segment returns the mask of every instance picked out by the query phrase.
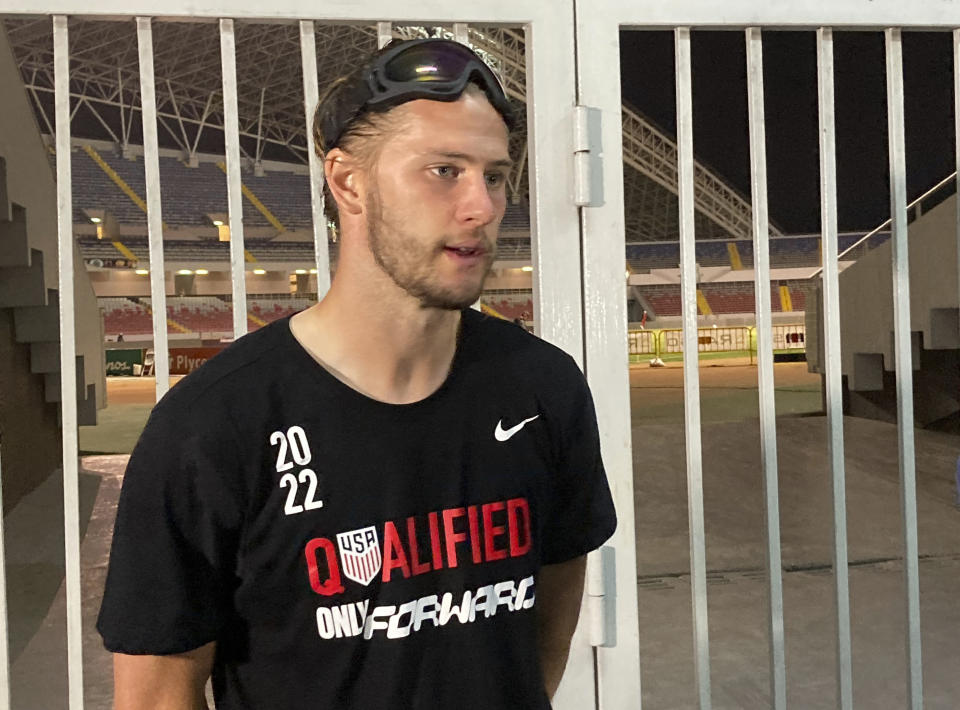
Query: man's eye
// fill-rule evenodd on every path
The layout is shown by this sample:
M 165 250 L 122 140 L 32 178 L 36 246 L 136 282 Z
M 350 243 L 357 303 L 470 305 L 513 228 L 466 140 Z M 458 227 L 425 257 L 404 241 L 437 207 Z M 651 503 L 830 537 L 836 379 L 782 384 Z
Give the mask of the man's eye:
M 486 177 L 488 185 L 492 186 L 498 186 L 502 184 L 505 180 L 505 175 L 501 172 L 496 172 L 492 173 L 488 173 Z
M 460 172 L 459 169 L 453 166 L 437 166 L 432 169 L 437 176 L 443 178 L 454 178 L 458 176 Z

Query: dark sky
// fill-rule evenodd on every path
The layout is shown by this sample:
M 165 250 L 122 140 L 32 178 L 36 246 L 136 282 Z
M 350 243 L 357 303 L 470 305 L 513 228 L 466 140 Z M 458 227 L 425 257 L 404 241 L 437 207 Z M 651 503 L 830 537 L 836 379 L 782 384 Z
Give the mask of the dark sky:
M 815 32 L 766 32 L 763 45 L 769 205 L 771 219 L 789 234 L 820 231 L 816 42 Z M 889 217 L 889 173 L 887 151 L 885 53 L 883 32 L 834 32 L 839 230 L 865 232 Z M 743 31 L 692 32 L 694 150 L 699 160 L 713 168 L 743 195 L 750 196 L 745 43 Z M 903 33 L 908 200 L 918 196 L 954 170 L 953 58 L 950 33 Z M 671 32 L 621 32 L 622 97 L 670 135 L 675 136 L 675 88 L 673 36 Z

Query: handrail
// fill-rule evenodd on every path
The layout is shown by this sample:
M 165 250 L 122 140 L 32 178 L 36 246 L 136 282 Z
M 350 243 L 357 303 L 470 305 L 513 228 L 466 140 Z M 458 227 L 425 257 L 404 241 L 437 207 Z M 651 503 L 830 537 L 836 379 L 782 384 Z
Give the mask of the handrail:
M 957 177 L 957 172 L 954 171 L 920 196 L 908 204 L 906 208 L 908 210 L 913 207 L 952 181 Z M 837 256 L 838 260 L 858 246 L 866 240 L 878 233 L 883 229 L 891 224 L 892 219 L 889 218 L 883 222 Z M 811 279 L 822 273 L 823 267 L 822 265 L 813 272 L 806 278 Z

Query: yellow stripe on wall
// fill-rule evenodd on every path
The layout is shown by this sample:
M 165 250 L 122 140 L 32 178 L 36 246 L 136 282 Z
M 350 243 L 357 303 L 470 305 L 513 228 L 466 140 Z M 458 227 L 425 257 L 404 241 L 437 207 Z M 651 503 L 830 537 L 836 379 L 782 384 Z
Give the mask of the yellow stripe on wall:
M 781 310 L 784 312 L 791 312 L 793 311 L 791 295 L 788 286 L 782 285 L 779 287 L 781 304 Z
M 287 231 L 284 225 L 278 219 L 256 196 L 245 184 L 241 182 L 241 187 L 242 193 L 267 220 L 276 229 L 280 232 Z M 217 162 L 218 167 L 227 175 L 226 165 L 222 162 Z
M 712 315 L 713 313 L 705 296 L 701 289 L 697 289 L 697 301 L 699 309 L 701 315 Z
M 138 261 L 138 259 L 134 253 L 122 243 L 118 241 L 113 241 L 112 244 L 123 255 L 130 260 L 134 261 Z
M 734 270 L 743 270 L 743 265 L 736 242 L 732 242 L 727 242 L 727 246 L 731 268 Z
M 481 303 L 481 310 L 485 313 L 504 320 L 508 320 L 505 316 L 493 308 L 485 304 Z
M 86 145 L 82 148 L 94 162 L 103 170 L 125 195 L 145 213 L 147 213 L 147 206 L 144 200 L 124 181 L 122 177 L 113 170 L 92 146 Z M 165 230 L 167 226 L 164 221 L 162 225 Z

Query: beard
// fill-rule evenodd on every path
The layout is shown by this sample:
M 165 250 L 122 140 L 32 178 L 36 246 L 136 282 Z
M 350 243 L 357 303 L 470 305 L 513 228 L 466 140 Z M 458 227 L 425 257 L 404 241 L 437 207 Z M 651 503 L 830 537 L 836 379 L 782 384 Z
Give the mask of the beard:
M 487 249 L 483 257 L 482 276 L 476 284 L 467 279 L 455 286 L 449 286 L 440 282 L 436 261 L 443 257 L 443 245 L 426 244 L 399 221 L 389 222 L 385 218 L 382 204 L 373 189 L 367 198 L 368 226 L 368 243 L 375 261 L 397 286 L 419 301 L 420 307 L 447 310 L 461 310 L 474 304 L 480 296 L 484 282 L 492 267 L 495 256 L 495 244 L 488 248 L 487 241 L 480 229 L 472 236 L 482 242 Z

